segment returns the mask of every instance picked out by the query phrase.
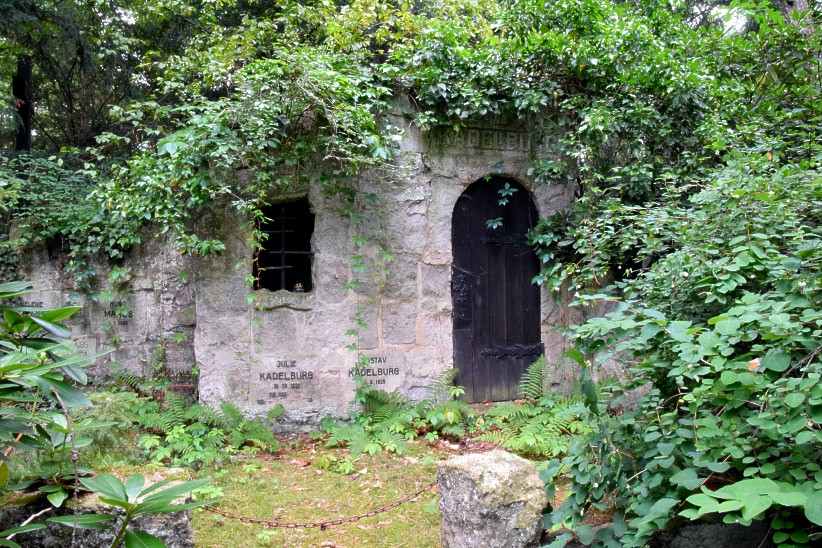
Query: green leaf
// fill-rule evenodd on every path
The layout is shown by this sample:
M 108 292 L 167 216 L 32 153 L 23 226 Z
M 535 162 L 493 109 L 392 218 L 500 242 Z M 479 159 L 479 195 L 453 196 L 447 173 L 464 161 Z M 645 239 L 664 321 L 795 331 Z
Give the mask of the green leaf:
M 60 338 L 70 338 L 71 332 L 62 327 L 52 323 L 48 321 L 35 316 L 31 316 L 31 320 L 39 325 L 48 332 L 53 335 Z
M 62 488 L 47 495 L 48 501 L 55 507 L 60 507 L 64 501 L 68 498 L 68 494 Z
M 133 512 L 135 515 L 161 513 L 171 513 L 178 512 L 205 506 L 214 502 L 213 500 L 207 500 L 178 504 L 174 504 L 164 500 L 156 500 L 139 504 Z
M 137 505 L 128 501 L 123 499 L 100 496 L 100 501 L 106 504 L 117 507 L 121 508 L 127 511 L 132 511 Z
M 651 506 L 646 515 L 642 518 L 642 522 L 647 522 L 666 516 L 674 506 L 675 506 L 681 501 L 671 498 L 663 498 L 658 500 Z
M 708 469 L 715 473 L 723 473 L 730 469 L 730 465 L 726 462 L 712 462 L 705 465 Z
M 129 531 L 126 532 L 125 539 L 125 544 L 126 548 L 166 548 L 166 546 L 162 540 L 144 531 Z
M 580 350 L 575 347 L 566 351 L 565 355 L 570 358 L 575 362 L 581 367 L 587 367 L 587 363 L 584 355 Z
M 85 394 L 65 382 L 48 379 L 44 377 L 38 377 L 34 380 L 38 386 L 54 400 L 53 392 L 57 392 L 63 404 L 70 408 L 91 406 L 91 402 Z
M 822 491 L 816 491 L 808 496 L 805 506 L 805 516 L 810 522 L 818 526 L 822 526 Z
M 672 321 L 666 330 L 673 339 L 679 342 L 689 342 L 692 338 L 690 334 L 688 334 L 688 330 L 692 324 L 690 321 Z
M 107 527 L 109 522 L 113 520 L 113 516 L 104 514 L 81 514 L 77 515 L 71 515 L 51 517 L 45 521 L 55 523 L 71 527 L 90 529 L 103 529 Z
M 127 501 L 128 498 L 124 487 L 120 480 L 113 476 L 108 474 L 104 474 L 91 478 L 81 478 L 80 481 L 83 486 L 96 493 L 112 499 Z
M 30 523 L 28 524 L 12 528 L 6 530 L 0 531 L 0 537 L 7 537 L 11 535 L 14 535 L 44 529 L 46 525 L 39 523 Z
M 766 369 L 778 372 L 784 372 L 790 365 L 790 355 L 780 350 L 771 350 L 762 358 L 761 365 L 764 369 Z
M 741 322 L 735 318 L 727 318 L 716 322 L 715 328 L 717 332 L 723 335 L 729 336 L 737 334 L 741 326 Z
M 32 283 L 25 281 L 14 281 L 0 284 L 0 299 L 6 299 L 22 295 L 30 291 L 33 287 Z
M 795 408 L 800 406 L 805 400 L 805 395 L 801 393 L 796 392 L 792 392 L 785 397 L 784 401 L 787 406 L 791 408 Z
M 138 474 L 139 475 L 133 475 L 128 478 L 125 483 L 125 490 L 129 501 L 136 501 L 139 494 L 143 488 L 145 481 L 143 476 Z
M 8 482 L 10 473 L 7 463 L 4 461 L 0 463 L 0 488 L 4 487 Z
M 706 494 L 699 493 L 690 496 L 685 499 L 689 503 L 699 507 L 713 507 L 719 504 L 716 499 Z
M 743 502 L 738 500 L 726 500 L 716 506 L 716 512 L 721 513 L 731 512 L 738 510 L 743 507 Z
M 772 503 L 772 499 L 766 495 L 757 495 L 759 496 L 748 497 L 744 499 L 744 506 L 742 510 L 742 518 L 747 521 L 753 519 L 769 508 Z
M 701 485 L 702 481 L 697 475 L 696 471 L 691 468 L 687 468 L 671 476 L 670 481 L 674 484 L 689 490 L 693 490 L 698 488 Z
M 580 543 L 586 546 L 588 546 L 593 542 L 595 533 L 594 529 L 590 526 L 586 525 L 581 525 L 574 530 Z
M 760 495 L 769 495 L 779 490 L 777 483 L 769 479 L 763 478 L 752 478 L 750 479 L 742 480 L 730 485 L 725 486 L 711 493 L 712 496 L 719 498 L 744 500 L 745 498 Z
M 82 308 L 78 306 L 68 306 L 70 307 L 65 307 L 45 310 L 36 314 L 37 317 L 52 323 L 63 321 L 71 317 L 81 310 Z
M 807 496 L 800 491 L 785 492 L 777 491 L 769 494 L 774 502 L 783 506 L 804 506 L 807 501 Z
M 194 480 L 190 481 L 185 481 L 163 490 L 155 493 L 145 498 L 144 502 L 163 500 L 170 502 L 179 497 L 192 491 L 208 484 L 208 480 Z

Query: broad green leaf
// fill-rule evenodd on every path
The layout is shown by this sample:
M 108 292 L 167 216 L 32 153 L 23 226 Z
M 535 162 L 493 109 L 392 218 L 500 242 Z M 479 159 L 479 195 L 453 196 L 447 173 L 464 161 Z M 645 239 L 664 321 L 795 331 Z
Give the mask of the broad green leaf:
M 666 330 L 673 339 L 679 342 L 689 342 L 693 337 L 687 332 L 691 325 L 692 325 L 690 321 L 672 321 Z
M 91 402 L 83 392 L 74 388 L 68 383 L 42 377 L 37 377 L 35 381 L 37 385 L 53 399 L 54 399 L 53 391 L 57 391 L 63 404 L 70 408 L 91 406 Z
M 721 513 L 731 512 L 738 510 L 743 507 L 743 502 L 738 500 L 726 500 L 719 504 L 716 508 L 716 512 Z
M 817 492 L 810 494 L 805 505 L 805 516 L 810 522 L 818 526 L 822 526 L 822 491 L 817 491 Z
M 166 546 L 162 540 L 144 531 L 132 531 L 130 530 L 126 532 L 125 539 L 125 544 L 126 548 L 166 548 Z
M 90 478 L 81 478 L 80 481 L 83 486 L 96 493 L 114 499 L 127 500 L 125 488 L 119 479 L 109 474 L 105 474 Z
M 679 500 L 671 498 L 663 498 L 658 500 L 651 506 L 643 520 L 643 521 L 662 517 L 667 515 L 673 507 L 679 504 Z
M 68 494 L 63 489 L 59 489 L 47 495 L 48 501 L 55 507 L 60 507 L 64 501 L 68 498 Z
M 11 535 L 14 535 L 43 529 L 47 526 L 43 524 L 35 522 L 1 531 L 0 532 L 0 537 L 7 537 Z
M 697 488 L 701 485 L 702 481 L 698 476 L 695 470 L 691 468 L 687 468 L 671 476 L 670 481 L 674 484 L 689 490 L 693 490 Z
M 143 502 L 146 502 L 162 500 L 170 502 L 179 497 L 192 491 L 208 484 L 208 480 L 194 480 L 190 481 L 185 481 L 154 493 L 145 498 Z
M 752 520 L 770 507 L 772 503 L 772 499 L 766 495 L 756 495 L 758 496 L 746 497 L 744 500 L 744 506 L 742 510 L 742 518 L 745 520 Z
M 801 393 L 796 392 L 792 392 L 785 397 L 784 401 L 787 406 L 791 408 L 795 408 L 800 406 L 805 400 L 805 395 Z
M 0 463 L 0 488 L 4 487 L 8 483 L 9 477 L 9 467 L 5 461 Z
M 145 481 L 143 476 L 138 474 L 139 475 L 133 475 L 128 478 L 125 483 L 125 490 L 128 497 L 129 501 L 135 501 L 137 497 L 143 488 Z
M 777 491 L 769 494 L 774 502 L 783 506 L 804 506 L 807 501 L 807 496 L 800 491 L 786 492 Z
M 81 307 L 77 306 L 68 306 L 70 307 L 65 307 L 45 310 L 36 314 L 37 317 L 52 323 L 60 322 L 71 317 L 81 310 Z
M 580 543 L 586 546 L 588 546 L 593 542 L 595 533 L 594 529 L 590 526 L 586 525 L 581 525 L 574 530 Z
M 741 322 L 735 318 L 728 318 L 720 320 L 716 323 L 715 328 L 717 332 L 723 335 L 729 336 L 737 334 L 741 326 Z
M 570 358 L 575 362 L 581 367 L 586 367 L 587 365 L 584 354 L 578 349 L 575 347 L 566 351 L 565 355 Z
M 76 515 L 57 516 L 49 518 L 45 521 L 72 527 L 91 529 L 103 529 L 107 527 L 109 522 L 113 520 L 113 516 L 104 514 L 80 514 Z
M 784 372 L 790 365 L 790 355 L 780 350 L 771 350 L 761 359 L 761 366 L 766 369 L 778 372 Z
M 0 299 L 5 299 L 20 296 L 30 291 L 33 287 L 32 283 L 25 281 L 13 281 L 0 284 Z
M 118 498 L 113 498 L 102 496 L 100 496 L 100 501 L 106 504 L 117 507 L 121 508 L 127 511 L 131 511 L 137 506 L 133 503 L 131 503 L 126 500 Z
M 759 495 L 769 495 L 779 490 L 779 486 L 774 481 L 764 478 L 752 478 L 750 479 L 742 480 L 730 485 L 725 486 L 711 493 L 714 497 L 726 499 L 734 499 L 743 500 L 747 497 L 751 497 Z
M 207 500 L 176 504 L 170 503 L 163 500 L 157 500 L 139 504 L 134 512 L 135 515 L 157 513 L 171 513 L 183 511 L 201 507 L 214 503 L 214 500 Z
M 726 462 L 712 462 L 705 465 L 708 469 L 715 473 L 723 473 L 730 469 L 730 465 Z
M 699 493 L 690 496 L 685 499 L 689 503 L 699 507 L 712 507 L 718 505 L 719 503 L 716 499 L 706 494 Z
M 53 335 L 60 338 L 69 338 L 71 335 L 70 331 L 60 326 L 43 319 L 35 316 L 31 316 L 31 320 L 39 325 L 48 332 Z
M 160 489 L 165 486 L 177 480 L 169 479 L 165 479 L 150 485 L 144 489 L 139 493 L 139 497 L 144 497 L 149 494 Z

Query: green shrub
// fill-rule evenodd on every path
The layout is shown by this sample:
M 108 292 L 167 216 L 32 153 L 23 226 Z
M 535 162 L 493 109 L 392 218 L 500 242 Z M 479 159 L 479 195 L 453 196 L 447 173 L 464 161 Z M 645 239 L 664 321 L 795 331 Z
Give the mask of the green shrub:
M 731 160 L 684 202 L 661 204 L 636 212 L 638 225 L 654 222 L 653 230 L 667 241 L 668 252 L 639 277 L 621 283 L 622 301 L 610 312 L 576 327 L 575 337 L 585 355 L 595 360 L 617 359 L 629 364 L 632 381 L 623 388 L 651 385 L 637 409 L 616 417 L 600 416 L 597 432 L 546 473 L 547 481 L 565 470 L 573 481 L 574 495 L 552 515 L 554 522 L 581 526 L 579 513 L 589 507 L 614 512 L 625 526 L 598 531 L 597 541 L 640 547 L 657 531 L 688 519 L 716 518 L 728 523 L 750 524 L 753 520 L 769 520 L 779 545 L 805 545 L 819 538 L 822 520 L 817 511 L 822 482 L 822 252 L 822 175 L 814 163 L 778 165 L 759 155 L 747 155 Z M 579 351 L 573 354 L 585 371 L 593 366 Z
M 22 489 L 37 486 L 58 507 L 68 495 L 76 475 L 83 472 L 72 460 L 72 452 L 91 443 L 86 433 L 96 425 L 87 423 L 73 423 L 71 413 L 75 410 L 90 404 L 86 395 L 76 387 L 88 382 L 84 369 L 89 363 L 89 359 L 77 353 L 72 344 L 66 340 L 70 334 L 62 323 L 79 311 L 79 306 L 53 309 L 29 309 L 11 304 L 13 300 L 29 292 L 32 286 L 26 282 L 0 283 L 0 437 L 4 450 L 0 455 L 0 489 Z

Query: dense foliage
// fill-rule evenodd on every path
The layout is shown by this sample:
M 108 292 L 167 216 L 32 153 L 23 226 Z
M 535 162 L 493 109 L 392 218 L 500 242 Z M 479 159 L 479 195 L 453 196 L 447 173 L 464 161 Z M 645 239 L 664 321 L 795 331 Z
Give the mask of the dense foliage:
M 583 307 L 600 300 L 612 301 L 609 313 L 580 325 L 574 333 L 587 403 L 600 416 L 595 431 L 546 474 L 567 473 L 573 481 L 571 497 L 551 517 L 550 526 L 570 528 L 583 542 L 641 546 L 656 532 L 688 519 L 769 520 L 776 542 L 784 546 L 811 543 L 819 536 L 822 445 L 820 377 L 822 207 L 819 7 L 793 11 L 781 3 L 741 2 L 717 10 L 709 3 L 590 0 L 489 0 L 305 2 L 250 0 L 5 1 L 1 3 L 0 79 L 9 80 L 17 55 L 32 56 L 39 95 L 34 154 L 0 160 L 0 216 L 22 228 L 16 240 L 0 239 L 5 254 L 30 243 L 58 241 L 67 248 L 81 282 L 89 284 L 88 260 L 99 253 L 117 259 L 150 231 L 169 233 L 184 253 L 219 253 L 223 244 L 196 222 L 207 208 L 230 204 L 253 222 L 265 202 L 280 193 L 319 183 L 357 221 L 357 174 L 366 168 L 390 173 L 396 133 L 385 116 L 395 97 L 413 105 L 413 122 L 428 131 L 457 130 L 480 117 L 521 118 L 551 146 L 551 156 L 534 155 L 532 175 L 536 182 L 573 185 L 577 198 L 571 208 L 542 220 L 530 238 L 545 268 L 534 282 L 573 293 Z M 390 448 L 423 425 L 436 405 L 405 415 L 406 404 L 360 390 L 396 421 L 387 423 L 367 414 L 331 433 L 335 443 L 366 449 Z M 640 386 L 645 393 L 634 410 L 608 412 L 594 402 L 591 371 L 608 359 L 625 363 L 631 376 L 624 390 Z M 614 513 L 614 523 L 595 534 L 580 521 L 590 506 Z M 436 432 L 463 427 L 452 399 Z M 747 17 L 746 24 L 733 31 L 720 15 Z
M 731 41 L 722 53 L 736 55 L 735 70 L 762 77 L 721 82 L 719 98 L 752 101 L 732 111 L 737 118 L 711 147 L 723 153 L 715 166 L 683 177 L 660 178 L 657 198 L 631 206 L 607 197 L 600 212 L 575 228 L 566 242 L 578 259 L 548 274 L 575 280 L 582 305 L 601 299 L 612 301 L 609 313 L 578 326 L 573 334 L 581 351 L 573 354 L 584 370 L 611 359 L 625 364 L 632 376 L 625 388 L 647 391 L 635 410 L 616 417 L 601 416 L 599 430 L 548 471 L 546 480 L 564 471 L 574 480 L 573 496 L 552 514 L 549 523 L 569 525 L 582 540 L 616 546 L 643 546 L 655 532 L 687 519 L 713 519 L 745 524 L 765 518 L 774 531 L 773 539 L 780 547 L 813 544 L 819 537 L 822 478 L 822 359 L 822 286 L 822 184 L 819 141 L 819 77 L 814 72 L 819 38 L 784 22 L 774 12 L 764 12 L 757 33 Z M 614 525 L 596 532 L 581 523 L 580 512 L 590 506 L 616 513 Z M 780 62 L 754 56 L 766 42 L 781 56 Z M 604 294 L 586 294 L 581 289 L 614 278 Z M 766 77 L 763 65 L 779 72 Z M 565 533 L 558 546 L 572 537 Z
M 15 2 L 6 7 L 10 21 L 26 21 L 5 34 L 9 54 L 29 53 L 35 57 L 36 82 L 54 80 L 48 58 L 73 51 L 57 39 L 73 40 L 85 57 L 77 61 L 81 76 L 68 80 L 65 96 L 92 87 L 100 74 L 121 71 L 132 74 L 127 89 L 109 101 L 94 148 L 81 149 L 85 177 L 94 189 L 76 182 L 75 212 L 55 213 L 65 206 L 54 200 L 47 229 L 30 233 L 29 241 L 66 233 L 76 264 L 100 252 L 116 258 L 146 235 L 140 229 L 148 223 L 163 232 L 170 231 L 182 251 L 204 254 L 221 251 L 222 245 L 194 223 L 205 207 L 230 202 L 253 221 L 265 200 L 314 180 L 348 204 L 356 198 L 356 174 L 366 167 L 386 167 L 391 161 L 395 133 L 384 117 L 393 97 L 407 96 L 416 109 L 415 122 L 423 128 L 459 128 L 480 116 L 521 117 L 546 121 L 530 129 L 552 140 L 555 156 L 534 159 L 534 179 L 575 184 L 582 196 L 574 219 L 553 219 L 537 243 L 546 248 L 545 261 L 570 258 L 564 233 L 611 202 L 635 204 L 659 195 L 659 177 L 670 178 L 716 160 L 716 151 L 702 151 L 707 143 L 720 143 L 736 110 L 724 112 L 721 103 L 731 92 L 716 83 L 727 69 L 714 53 L 727 50 L 730 63 L 736 63 L 737 49 L 750 56 L 754 48 L 738 48 L 717 26 L 693 29 L 682 23 L 686 8 L 677 13 L 661 6 L 592 0 L 566 0 L 548 9 L 533 0 L 423 3 L 356 1 L 340 9 L 332 2 L 148 2 L 92 3 L 52 0 L 34 8 L 32 2 Z M 43 102 L 38 118 L 45 126 L 88 121 Z M 33 29 L 41 19 L 63 30 L 50 41 L 38 42 Z M 573 261 L 561 261 L 544 278 L 557 283 L 564 280 Z M 8 163 L 0 167 L 0 179 L 17 179 L 28 170 Z M 39 137 L 36 149 L 49 150 L 80 144 L 76 139 L 53 144 Z M 605 274 L 598 263 L 583 269 L 591 278 Z M 23 208 L 12 216 L 25 223 L 31 212 Z M 74 233 L 93 235 L 86 241 L 69 237 Z M 119 55 L 118 63 L 105 63 L 106 55 Z M 114 23 L 105 31 L 95 28 L 105 22 Z M 731 82 L 739 80 L 734 67 Z
M 80 310 L 74 307 L 33 311 L 13 304 L 13 299 L 28 292 L 32 286 L 24 282 L 0 283 L 0 439 L 3 449 L 0 459 L 0 489 L 36 486 L 58 507 L 66 497 L 78 473 L 76 461 L 72 467 L 71 452 L 88 443 L 88 439 L 75 429 L 71 419 L 73 411 L 90 403 L 85 394 L 76 388 L 76 384 L 86 384 L 87 378 L 84 369 L 89 363 L 89 359 L 78 354 L 66 339 L 70 335 L 61 323 Z

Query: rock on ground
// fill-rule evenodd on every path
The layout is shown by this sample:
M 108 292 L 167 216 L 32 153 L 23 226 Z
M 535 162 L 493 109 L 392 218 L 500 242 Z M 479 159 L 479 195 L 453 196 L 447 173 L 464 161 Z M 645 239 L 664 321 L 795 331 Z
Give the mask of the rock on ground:
M 533 463 L 510 453 L 500 450 L 462 455 L 441 463 L 438 468 L 438 485 L 441 498 L 440 507 L 442 514 L 442 543 L 444 548 L 474 548 L 478 547 L 513 548 L 537 546 L 542 532 L 542 513 L 548 502 L 544 488 Z

